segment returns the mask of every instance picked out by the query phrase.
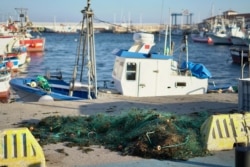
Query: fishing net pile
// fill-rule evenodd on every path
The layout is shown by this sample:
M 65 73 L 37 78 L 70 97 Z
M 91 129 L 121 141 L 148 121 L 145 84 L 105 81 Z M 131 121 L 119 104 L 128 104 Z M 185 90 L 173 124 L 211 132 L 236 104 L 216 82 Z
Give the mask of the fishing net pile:
M 167 159 L 180 159 L 185 160 L 193 157 L 206 155 L 208 153 L 203 148 L 203 144 L 200 135 L 200 127 L 204 121 L 208 118 L 208 114 L 206 112 L 196 113 L 189 115 L 176 115 L 168 113 L 144 110 L 132 109 L 130 111 L 117 115 L 99 114 L 86 117 L 87 116 L 52 116 L 44 118 L 37 125 L 27 125 L 32 127 L 32 132 L 35 137 L 38 138 L 41 145 L 60 142 L 64 142 L 69 146 L 79 146 L 80 148 L 87 147 L 91 145 L 102 145 L 109 149 L 120 152 L 124 155 L 133 155 L 146 158 Z

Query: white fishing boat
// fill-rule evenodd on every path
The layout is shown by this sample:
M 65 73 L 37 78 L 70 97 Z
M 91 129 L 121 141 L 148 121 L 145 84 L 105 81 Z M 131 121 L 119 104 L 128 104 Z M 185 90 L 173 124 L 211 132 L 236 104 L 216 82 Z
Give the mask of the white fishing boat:
M 0 61 L 1 59 L 0 65 L 0 69 L 3 69 L 8 68 L 14 71 L 16 71 L 25 64 L 29 62 L 28 60 L 27 47 L 24 45 L 20 45 L 19 43 L 19 39 L 14 37 L 10 37 L 8 38 L 0 38 Z
M 188 61 L 188 56 L 187 39 L 185 47 L 186 53 L 186 60 L 182 64 L 178 64 L 178 63 L 174 58 L 174 56 L 154 53 L 151 52 L 151 48 L 155 45 L 154 40 L 154 35 L 146 33 L 137 33 L 133 35 L 134 43 L 128 50 L 117 49 L 113 52 L 116 56 L 112 75 L 115 89 L 121 94 L 127 96 L 137 97 L 160 96 L 180 95 L 203 94 L 207 93 L 208 85 L 208 80 L 211 76 L 210 72 L 201 64 L 195 64 Z
M 231 45 L 233 44 L 230 37 L 230 32 L 227 31 L 229 30 L 227 30 L 224 22 L 224 18 L 223 18 L 220 16 L 216 17 L 215 18 L 215 24 L 213 26 L 212 32 L 208 32 L 207 34 L 211 39 L 213 44 L 216 45 Z
M 250 42 L 250 30 L 247 25 L 246 27 L 245 20 L 245 18 L 244 17 L 240 17 L 236 19 L 235 24 L 232 25 L 231 30 L 231 38 L 233 45 L 242 46 L 249 46 Z
M 8 102 L 8 101 L 10 97 L 10 87 L 9 82 L 11 78 L 11 75 L 9 71 L 5 69 L 6 70 L 0 70 L 0 101 L 4 103 Z

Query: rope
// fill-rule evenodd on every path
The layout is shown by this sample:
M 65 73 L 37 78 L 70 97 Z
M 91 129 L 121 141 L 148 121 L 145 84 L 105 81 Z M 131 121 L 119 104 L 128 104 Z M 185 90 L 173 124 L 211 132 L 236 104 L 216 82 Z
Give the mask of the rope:
M 189 140 L 189 136 L 187 136 L 186 135 L 185 140 L 184 142 L 175 144 L 162 146 L 161 145 L 157 145 L 156 147 L 158 151 L 159 150 L 160 152 L 161 149 L 168 148 L 178 147 L 183 145 L 187 144 Z M 154 146 L 150 138 L 149 134 L 151 134 L 155 133 L 153 130 L 152 132 L 148 132 L 147 131 L 146 136 L 149 142 L 152 146 Z

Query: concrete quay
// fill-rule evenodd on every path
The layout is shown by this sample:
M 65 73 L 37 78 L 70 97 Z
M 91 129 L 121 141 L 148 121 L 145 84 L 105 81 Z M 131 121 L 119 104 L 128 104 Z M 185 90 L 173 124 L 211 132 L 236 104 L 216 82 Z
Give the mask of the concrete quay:
M 238 95 L 235 93 L 213 93 L 202 95 L 171 96 L 159 97 L 147 97 L 143 98 L 129 97 L 125 97 L 120 95 L 101 93 L 99 98 L 94 100 L 70 101 L 30 102 L 16 102 L 5 104 L 0 104 L 0 122 L 1 120 L 0 129 L 12 128 L 19 127 L 22 122 L 31 122 L 35 123 L 44 118 L 50 116 L 77 116 L 92 115 L 102 113 L 114 115 L 118 115 L 133 108 L 141 109 L 156 110 L 160 112 L 170 112 L 178 114 L 188 114 L 196 112 L 206 111 L 212 113 L 229 113 L 237 111 L 238 105 Z M 235 149 L 224 151 L 213 152 L 212 156 L 198 157 L 192 158 L 186 161 L 174 161 L 166 160 L 148 159 L 132 156 L 123 156 L 116 152 L 111 151 L 98 146 L 90 147 L 94 150 L 86 154 L 79 149 L 75 147 L 70 148 L 61 143 L 45 145 L 43 148 L 46 159 L 46 166 L 50 167 L 73 166 L 98 167 L 106 167 L 111 166 L 124 167 L 128 166 L 141 167 L 161 166 L 178 167 L 234 167 L 236 162 Z M 56 150 L 64 150 L 65 155 Z
M 104 32 L 123 33 L 127 33 L 136 31 L 140 31 L 152 33 L 157 33 L 161 30 L 163 30 L 165 29 L 165 25 L 156 23 L 142 23 L 144 24 L 138 23 L 131 24 L 121 23 L 123 24 L 117 23 L 112 23 L 114 24 L 108 23 L 94 23 L 94 29 L 97 31 Z M 66 32 L 64 33 L 76 32 L 80 30 L 81 29 L 81 25 L 80 21 L 79 23 L 70 22 L 64 23 L 43 22 L 33 22 L 33 28 L 42 32 L 44 31 L 55 32 Z M 186 26 L 185 29 L 188 29 L 189 27 L 190 26 Z

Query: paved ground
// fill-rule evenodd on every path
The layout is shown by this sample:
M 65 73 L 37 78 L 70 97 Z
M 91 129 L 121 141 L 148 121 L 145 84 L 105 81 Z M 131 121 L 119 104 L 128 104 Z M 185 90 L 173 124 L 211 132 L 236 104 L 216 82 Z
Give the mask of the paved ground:
M 188 114 L 194 112 L 207 111 L 213 113 L 219 113 L 238 112 L 238 95 L 233 93 L 224 93 L 220 94 L 216 93 L 214 94 L 183 96 L 156 97 L 150 98 L 139 98 L 125 97 L 118 95 L 100 94 L 100 98 L 95 100 L 75 101 L 51 102 L 33 102 L 28 103 L 16 102 L 8 104 L 0 104 L 0 129 L 12 128 L 17 126 L 24 121 L 37 122 L 42 118 L 52 115 L 89 115 L 99 113 L 119 114 L 132 108 L 151 109 L 163 112 L 171 112 L 179 114 Z M 101 167 L 116 166 L 121 167 L 125 166 L 146 167 L 152 166 L 189 167 L 231 167 L 235 166 L 235 151 L 233 150 L 217 152 L 212 156 L 192 158 L 187 161 L 161 161 L 153 159 L 144 159 L 137 157 L 125 156 L 121 156 L 116 152 L 112 152 L 103 148 L 95 147 L 94 151 L 84 154 L 76 148 L 70 148 L 66 147 L 61 143 L 51 145 L 47 145 L 43 147 L 47 162 L 46 163 L 48 167 L 74 166 Z M 57 148 L 64 149 L 65 154 L 59 153 L 55 151 Z

